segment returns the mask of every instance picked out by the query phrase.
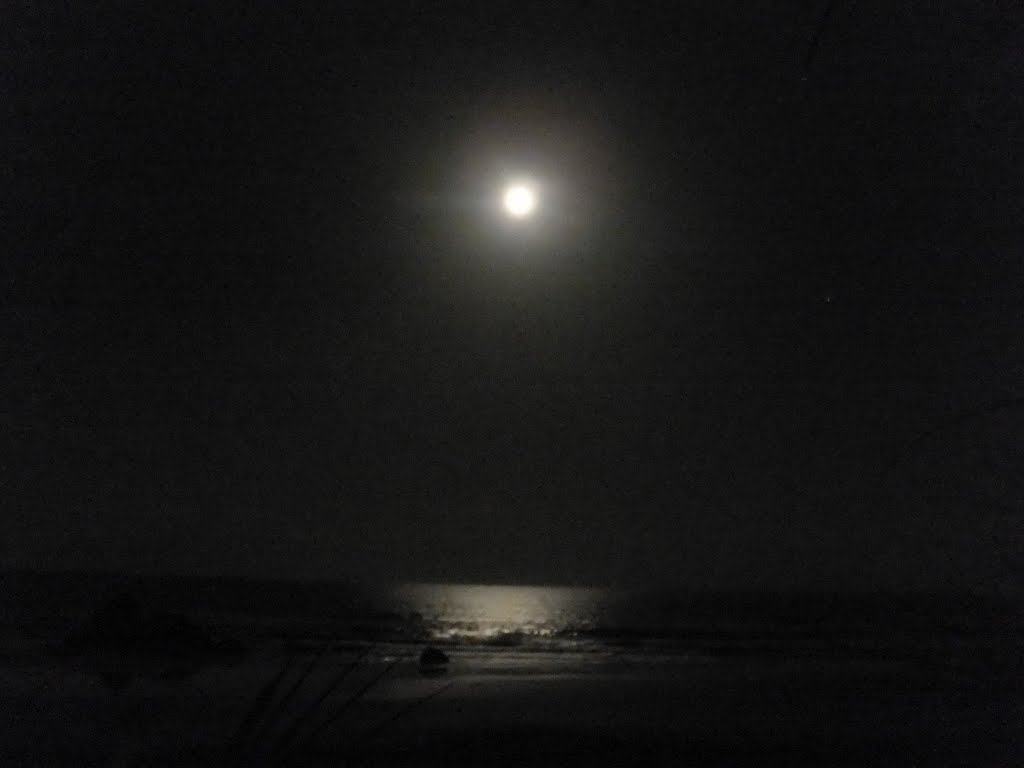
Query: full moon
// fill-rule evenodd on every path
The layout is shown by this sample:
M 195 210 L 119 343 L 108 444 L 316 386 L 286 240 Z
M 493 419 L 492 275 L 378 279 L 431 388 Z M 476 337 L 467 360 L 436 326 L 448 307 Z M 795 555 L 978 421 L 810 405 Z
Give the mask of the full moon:
M 506 213 L 515 218 L 524 218 L 533 213 L 537 204 L 537 195 L 531 187 L 523 184 L 515 184 L 506 188 L 503 197 L 503 203 Z

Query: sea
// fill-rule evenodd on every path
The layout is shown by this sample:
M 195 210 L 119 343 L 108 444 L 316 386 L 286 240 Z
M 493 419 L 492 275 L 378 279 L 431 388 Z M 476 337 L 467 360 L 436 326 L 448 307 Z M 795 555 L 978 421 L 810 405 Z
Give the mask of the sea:
M 933 660 L 946 665 L 999 665 L 1013 662 L 1024 648 L 1022 613 L 1012 600 L 961 594 L 874 592 L 850 593 L 804 592 L 696 592 L 679 589 L 618 590 L 556 586 L 415 583 L 399 585 L 378 595 L 378 605 L 386 606 L 382 615 L 398 618 L 398 627 L 415 639 L 441 646 L 551 654 L 556 653 L 699 659 L 750 658 L 837 658 Z

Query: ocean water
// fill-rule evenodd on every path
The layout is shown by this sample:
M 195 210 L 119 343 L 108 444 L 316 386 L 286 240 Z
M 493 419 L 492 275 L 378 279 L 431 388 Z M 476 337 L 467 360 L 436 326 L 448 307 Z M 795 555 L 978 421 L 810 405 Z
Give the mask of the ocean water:
M 622 591 L 569 587 L 414 583 L 395 586 L 376 597 L 386 616 L 398 618 L 400 630 L 412 638 L 444 645 L 546 651 L 599 651 L 716 656 L 899 656 L 985 659 L 1011 656 L 1024 647 L 1020 613 L 1011 603 L 962 595 L 877 593 L 697 593 L 675 590 Z
M 567 587 L 486 585 L 429 583 L 413 583 L 396 586 L 388 596 L 395 611 L 404 616 L 434 642 L 455 644 L 568 649 L 586 647 L 588 635 L 601 626 L 614 599 L 614 593 L 605 590 Z

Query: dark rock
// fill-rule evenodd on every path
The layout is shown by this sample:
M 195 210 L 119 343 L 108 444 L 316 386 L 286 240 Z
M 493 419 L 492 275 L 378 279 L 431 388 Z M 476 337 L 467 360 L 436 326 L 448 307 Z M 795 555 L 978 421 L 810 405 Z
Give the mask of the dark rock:
M 445 666 L 449 663 L 449 657 L 445 653 L 438 649 L 433 647 L 428 647 L 420 654 L 420 664 L 421 668 L 437 668 Z

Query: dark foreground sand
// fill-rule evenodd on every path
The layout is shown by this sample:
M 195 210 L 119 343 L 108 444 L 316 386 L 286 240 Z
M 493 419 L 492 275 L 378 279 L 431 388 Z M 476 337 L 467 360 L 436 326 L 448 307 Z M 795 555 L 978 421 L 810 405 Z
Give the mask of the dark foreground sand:
M 401 662 L 332 725 L 309 738 L 317 722 L 338 713 L 343 702 L 384 669 L 387 656 L 362 665 L 319 705 L 317 700 L 344 661 L 326 657 L 282 710 L 239 739 L 236 732 L 258 691 L 280 667 L 281 657 L 264 654 L 233 667 L 210 669 L 184 681 L 138 680 L 116 695 L 86 671 L 7 663 L 0 671 L 2 718 L 0 761 L 3 765 L 490 765 L 873 766 L 1010 766 L 1024 764 L 1024 686 L 1010 667 L 947 665 L 903 659 L 683 658 L 599 657 L 504 653 L 456 654 L 446 676 L 423 678 L 410 660 Z M 290 733 L 288 727 L 309 710 L 316 713 Z

